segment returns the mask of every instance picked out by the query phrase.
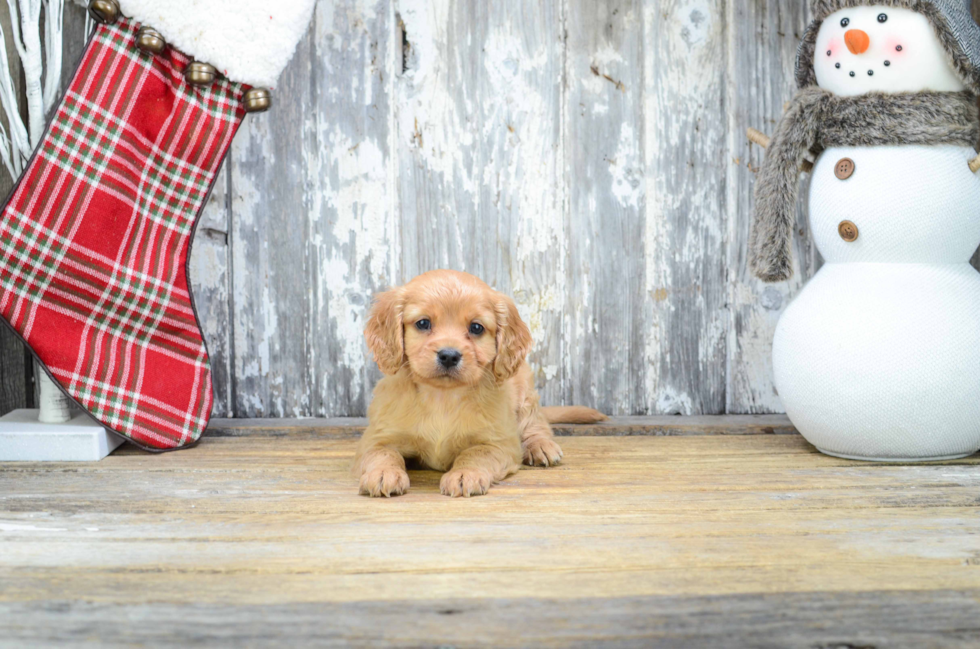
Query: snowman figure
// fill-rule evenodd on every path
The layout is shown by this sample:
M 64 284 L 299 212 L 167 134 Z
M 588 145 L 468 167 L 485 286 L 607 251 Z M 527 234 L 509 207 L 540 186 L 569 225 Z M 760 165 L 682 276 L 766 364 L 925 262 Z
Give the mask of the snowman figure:
M 980 90 L 980 29 L 970 16 L 970 0 L 815 0 L 812 9 L 815 19 L 804 36 L 797 59 L 798 92 L 776 129 L 755 186 L 756 211 L 751 240 L 751 268 L 764 281 L 783 281 L 793 274 L 792 248 L 798 175 L 813 160 L 808 202 L 812 235 L 825 264 L 782 315 L 772 347 L 775 384 L 791 421 L 823 453 L 853 459 L 896 461 L 941 460 L 973 455 L 980 447 L 980 275 L 968 262 L 980 243 L 980 178 L 970 169 L 980 131 L 976 100 Z

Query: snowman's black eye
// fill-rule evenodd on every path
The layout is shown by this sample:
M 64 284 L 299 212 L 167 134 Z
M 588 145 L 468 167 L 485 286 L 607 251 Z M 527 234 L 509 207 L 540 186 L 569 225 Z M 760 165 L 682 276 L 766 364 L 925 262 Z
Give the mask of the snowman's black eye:
M 887 22 L 888 18 L 887 14 L 883 13 L 878 15 L 878 19 L 877 17 L 879 23 L 883 23 Z
M 838 69 L 842 68 L 840 63 L 836 63 L 835 67 Z
M 851 19 L 847 18 L 843 18 L 840 23 L 842 27 L 846 28 L 849 24 Z

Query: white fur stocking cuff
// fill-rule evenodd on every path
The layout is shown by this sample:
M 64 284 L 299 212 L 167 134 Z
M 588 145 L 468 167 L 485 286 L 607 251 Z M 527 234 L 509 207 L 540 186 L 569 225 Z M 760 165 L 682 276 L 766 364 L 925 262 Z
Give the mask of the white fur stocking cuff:
M 292 56 L 310 21 L 315 0 L 170 0 L 118 0 L 123 14 L 159 31 L 172 46 L 197 60 L 211 64 L 231 80 L 259 87 L 274 87 L 278 77 Z M 87 0 L 75 0 L 80 4 L 87 5 Z

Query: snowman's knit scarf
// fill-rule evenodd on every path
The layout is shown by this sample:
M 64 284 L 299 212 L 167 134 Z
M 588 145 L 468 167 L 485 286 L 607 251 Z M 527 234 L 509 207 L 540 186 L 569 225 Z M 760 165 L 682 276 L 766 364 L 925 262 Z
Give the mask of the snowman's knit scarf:
M 791 102 L 772 139 L 755 185 L 755 218 L 750 239 L 750 266 L 756 276 L 767 282 L 784 281 L 792 276 L 792 245 L 795 224 L 799 171 L 808 151 L 817 154 L 827 147 L 951 144 L 974 147 L 980 137 L 980 120 L 975 95 L 968 91 L 951 93 L 926 92 L 897 94 L 873 93 L 855 97 L 842 97 L 816 87 L 802 89 Z

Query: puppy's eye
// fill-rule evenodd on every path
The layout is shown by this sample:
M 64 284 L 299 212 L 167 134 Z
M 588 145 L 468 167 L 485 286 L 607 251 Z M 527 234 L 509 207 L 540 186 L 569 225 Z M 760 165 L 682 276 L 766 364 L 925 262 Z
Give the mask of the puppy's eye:
M 421 331 L 429 331 L 431 328 L 431 324 L 430 320 L 426 319 L 420 319 L 415 324 L 416 328 Z
M 877 18 L 879 23 L 883 23 L 887 22 L 888 18 L 887 14 L 883 13 L 879 14 Z
M 474 322 L 469 326 L 469 332 L 471 335 L 478 336 L 483 334 L 485 330 L 484 326 L 480 323 Z
M 850 19 L 848 18 L 843 18 L 840 23 L 842 28 L 846 28 L 850 23 Z

